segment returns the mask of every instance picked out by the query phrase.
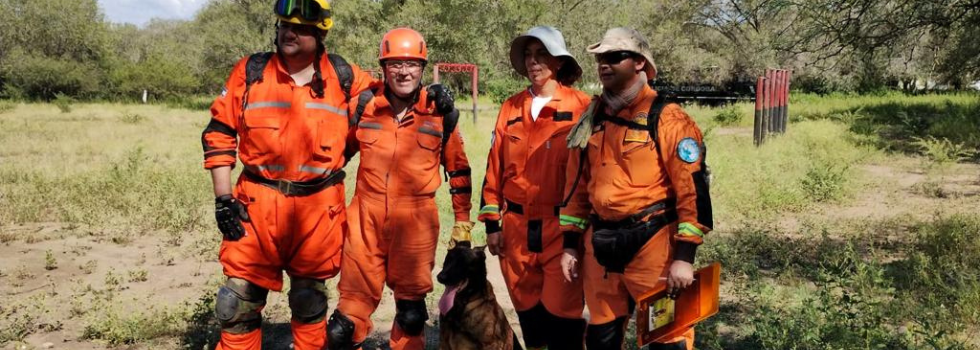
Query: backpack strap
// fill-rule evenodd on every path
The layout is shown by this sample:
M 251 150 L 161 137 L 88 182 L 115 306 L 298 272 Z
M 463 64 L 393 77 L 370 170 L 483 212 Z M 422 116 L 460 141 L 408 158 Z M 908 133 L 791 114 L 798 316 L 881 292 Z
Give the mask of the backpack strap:
M 247 106 L 250 87 L 255 83 L 262 80 L 264 70 L 273 54 L 272 52 L 261 52 L 250 55 L 246 62 L 245 73 L 246 73 L 245 82 L 246 83 L 242 98 L 242 116 L 244 116 L 244 112 Z
M 349 127 L 353 127 L 357 125 L 365 110 L 367 104 L 374 97 L 375 91 L 371 89 L 367 89 L 359 93 L 356 107 L 353 114 L 349 120 Z
M 251 55 L 248 59 L 246 65 L 246 88 L 258 81 L 262 80 L 263 76 L 263 71 L 274 53 L 271 52 L 259 52 Z
M 453 109 L 453 111 L 443 116 L 443 136 L 442 143 L 444 147 L 449 139 L 451 135 L 454 131 L 458 123 L 460 113 L 458 109 Z
M 331 53 L 327 53 L 328 59 L 333 67 L 338 78 L 339 83 L 346 100 L 350 100 L 353 80 L 353 71 L 350 65 L 342 56 Z
M 647 116 L 647 128 L 651 137 L 655 143 L 658 153 L 662 152 L 659 140 L 659 123 L 663 110 L 667 104 L 665 99 L 662 94 L 658 94 L 652 104 Z

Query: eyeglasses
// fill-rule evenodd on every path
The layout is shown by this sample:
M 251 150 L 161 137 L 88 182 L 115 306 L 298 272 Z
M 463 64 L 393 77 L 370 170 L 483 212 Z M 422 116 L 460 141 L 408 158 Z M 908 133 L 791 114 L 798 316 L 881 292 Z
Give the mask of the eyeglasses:
M 401 71 L 404 69 L 411 71 L 416 71 L 422 68 L 422 62 L 414 60 L 409 60 L 407 61 L 388 61 L 385 63 L 385 67 L 390 70 L 395 71 Z
M 325 10 L 314 0 L 277 0 L 274 6 L 274 13 L 283 17 L 292 17 L 297 15 L 297 10 L 299 17 L 308 21 L 319 21 L 325 18 L 330 18 L 330 10 Z
M 635 53 L 628 51 L 613 51 L 611 52 L 607 52 L 596 55 L 596 61 L 601 64 L 603 63 L 613 65 L 618 64 L 622 61 L 626 59 L 635 57 L 637 55 Z

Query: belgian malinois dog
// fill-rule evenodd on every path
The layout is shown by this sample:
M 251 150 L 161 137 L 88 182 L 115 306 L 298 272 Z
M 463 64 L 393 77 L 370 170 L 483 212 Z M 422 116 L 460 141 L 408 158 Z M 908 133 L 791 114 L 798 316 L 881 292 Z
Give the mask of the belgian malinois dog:
M 510 326 L 502 309 L 496 301 L 492 286 L 487 280 L 486 259 L 484 251 L 485 246 L 471 248 L 470 241 L 462 241 L 448 251 L 441 270 L 436 279 L 447 288 L 439 302 L 440 314 L 440 350 L 505 350 L 522 349 L 513 330 Z

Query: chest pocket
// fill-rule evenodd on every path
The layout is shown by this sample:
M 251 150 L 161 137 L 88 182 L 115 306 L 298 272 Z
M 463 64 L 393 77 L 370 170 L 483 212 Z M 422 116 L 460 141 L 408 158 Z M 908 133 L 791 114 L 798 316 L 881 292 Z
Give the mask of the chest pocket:
M 280 138 L 281 132 L 281 119 L 279 115 L 273 114 L 248 114 L 243 118 L 247 133 L 247 137 L 242 138 L 242 145 L 251 156 L 273 156 L 279 154 L 281 146 Z
M 379 135 L 382 131 L 383 127 L 380 123 L 374 122 L 369 122 L 365 121 L 359 123 L 356 132 L 355 136 L 359 143 L 366 145 L 370 145 L 374 143 L 379 139 Z
M 432 121 L 425 121 L 417 128 L 417 140 L 420 147 L 427 150 L 434 151 L 439 151 L 442 143 L 443 136 L 443 132 L 439 126 Z
M 337 118 L 328 118 L 318 122 L 316 140 L 313 151 L 314 159 L 318 161 L 329 162 L 339 155 L 344 148 L 348 132 L 346 121 L 338 121 Z
M 625 155 L 631 154 L 642 149 L 648 149 L 653 150 L 654 146 L 649 131 L 645 130 L 627 129 L 624 134 L 622 148 L 622 153 Z
M 660 166 L 661 162 L 657 153 L 655 145 L 648 131 L 646 130 L 635 130 L 627 129 L 624 135 L 621 148 L 621 155 L 625 171 L 633 183 L 639 185 L 651 185 L 660 178 L 663 171 Z

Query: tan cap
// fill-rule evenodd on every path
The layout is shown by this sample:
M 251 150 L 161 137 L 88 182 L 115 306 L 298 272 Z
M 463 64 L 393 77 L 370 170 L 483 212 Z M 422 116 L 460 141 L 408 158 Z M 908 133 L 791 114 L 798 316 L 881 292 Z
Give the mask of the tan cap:
M 607 30 L 600 42 L 590 45 L 587 49 L 588 53 L 597 54 L 618 51 L 628 51 L 636 53 L 642 56 L 646 59 L 647 63 L 644 70 L 648 79 L 652 79 L 656 78 L 657 72 L 656 66 L 651 54 L 649 43 L 639 32 L 632 28 L 618 27 Z

